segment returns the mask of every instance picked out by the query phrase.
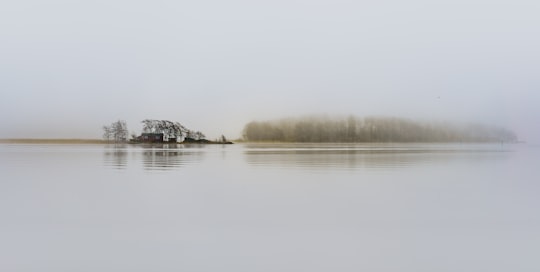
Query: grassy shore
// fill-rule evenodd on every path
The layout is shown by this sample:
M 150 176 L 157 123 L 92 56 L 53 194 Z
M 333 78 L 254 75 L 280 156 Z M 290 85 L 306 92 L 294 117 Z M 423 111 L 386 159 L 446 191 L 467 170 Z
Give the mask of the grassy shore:
M 0 143 L 21 144 L 107 144 L 108 142 L 104 140 L 98 139 L 44 139 L 24 138 L 19 138 L 15 139 L 0 139 Z

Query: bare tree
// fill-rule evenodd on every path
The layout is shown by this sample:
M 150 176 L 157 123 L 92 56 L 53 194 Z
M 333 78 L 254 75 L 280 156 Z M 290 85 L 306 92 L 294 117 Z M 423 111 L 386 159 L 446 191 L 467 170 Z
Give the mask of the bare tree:
M 194 133 L 195 139 L 197 140 L 201 140 L 206 138 L 206 137 L 202 132 L 198 131 Z
M 122 120 L 118 120 L 118 121 L 113 123 L 112 125 L 114 138 L 116 142 L 123 142 L 127 141 L 129 132 L 128 131 L 126 121 Z
M 123 142 L 127 141 L 128 135 L 128 131 L 126 121 L 122 120 L 117 120 L 119 121 L 114 122 L 109 126 L 103 126 L 104 133 L 103 135 L 104 139 L 108 141 L 112 139 L 116 142 Z
M 112 128 L 109 126 L 103 126 L 102 128 L 104 132 L 103 134 L 103 138 L 108 141 L 110 141 L 112 137 Z

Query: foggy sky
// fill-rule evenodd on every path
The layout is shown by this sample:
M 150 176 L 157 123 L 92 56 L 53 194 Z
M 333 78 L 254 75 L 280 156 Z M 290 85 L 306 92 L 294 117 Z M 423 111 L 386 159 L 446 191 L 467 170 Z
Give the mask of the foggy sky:
M 0 9 L 0 138 L 24 137 L 29 138 L 101 138 L 101 126 L 119 119 L 127 120 L 130 131 L 140 132 L 142 118 L 176 120 L 192 129 L 204 131 L 211 139 L 223 134 L 231 138 L 239 137 L 244 124 L 250 121 L 310 114 L 388 115 L 433 120 L 468 121 L 499 125 L 514 130 L 522 140 L 540 142 L 540 128 L 537 124 L 540 116 L 540 2 L 535 0 L 481 1 L 477 0 L 429 1 L 233 1 L 54 1 L 3 1 Z

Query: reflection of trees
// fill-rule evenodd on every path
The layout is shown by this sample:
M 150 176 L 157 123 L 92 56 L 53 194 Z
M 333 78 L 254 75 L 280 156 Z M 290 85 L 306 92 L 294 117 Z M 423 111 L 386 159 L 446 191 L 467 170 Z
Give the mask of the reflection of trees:
M 325 147 L 321 148 L 255 148 L 244 152 L 245 158 L 248 163 L 255 166 L 266 166 L 284 168 L 345 169 L 365 169 L 398 168 L 441 163 L 453 160 L 473 159 L 478 160 L 486 159 L 501 158 L 500 154 L 495 156 L 497 150 L 455 149 L 412 147 L 393 147 L 329 148 Z
M 128 164 L 128 157 L 133 160 L 142 161 L 143 167 L 146 170 L 170 170 L 200 161 L 202 157 L 203 152 L 200 150 L 182 147 L 180 147 L 176 144 L 165 144 L 161 145 L 154 145 L 131 147 L 124 145 L 107 146 L 104 152 L 104 162 L 106 166 L 116 169 L 126 169 Z
M 247 163 L 254 165 L 265 165 L 282 167 L 325 168 L 373 168 L 396 167 L 403 167 L 412 164 L 416 164 L 428 160 L 428 156 L 422 155 L 417 152 L 395 152 L 373 151 L 360 151 L 354 150 L 350 151 L 338 150 L 329 150 L 323 151 L 319 150 L 305 151 L 282 151 L 245 151 Z
M 165 146 L 162 148 L 147 148 L 143 150 L 142 155 L 143 167 L 147 170 L 171 170 L 177 168 L 199 161 L 201 158 L 201 152 L 196 152 L 186 151 L 183 149 L 170 149 Z
M 125 169 L 127 166 L 127 159 L 128 153 L 125 147 L 125 145 L 116 145 L 112 146 L 107 146 L 107 148 L 105 152 L 104 153 L 105 158 L 104 159 L 106 165 L 111 166 L 116 169 Z

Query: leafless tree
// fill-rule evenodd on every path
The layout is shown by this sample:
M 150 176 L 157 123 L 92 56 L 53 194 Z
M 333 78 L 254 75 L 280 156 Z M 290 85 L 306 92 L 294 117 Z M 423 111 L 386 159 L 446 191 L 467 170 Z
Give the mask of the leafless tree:
M 205 136 L 202 132 L 198 131 L 194 134 L 196 140 L 201 140 L 206 138 L 206 134 Z
M 102 128 L 104 132 L 103 134 L 103 138 L 108 141 L 110 141 L 112 137 L 112 128 L 109 126 L 103 126 Z
M 127 141 L 128 135 L 128 131 L 126 121 L 122 120 L 117 120 L 119 121 L 114 122 L 109 126 L 103 126 L 104 133 L 103 136 L 107 141 L 113 140 L 116 142 L 123 142 Z

